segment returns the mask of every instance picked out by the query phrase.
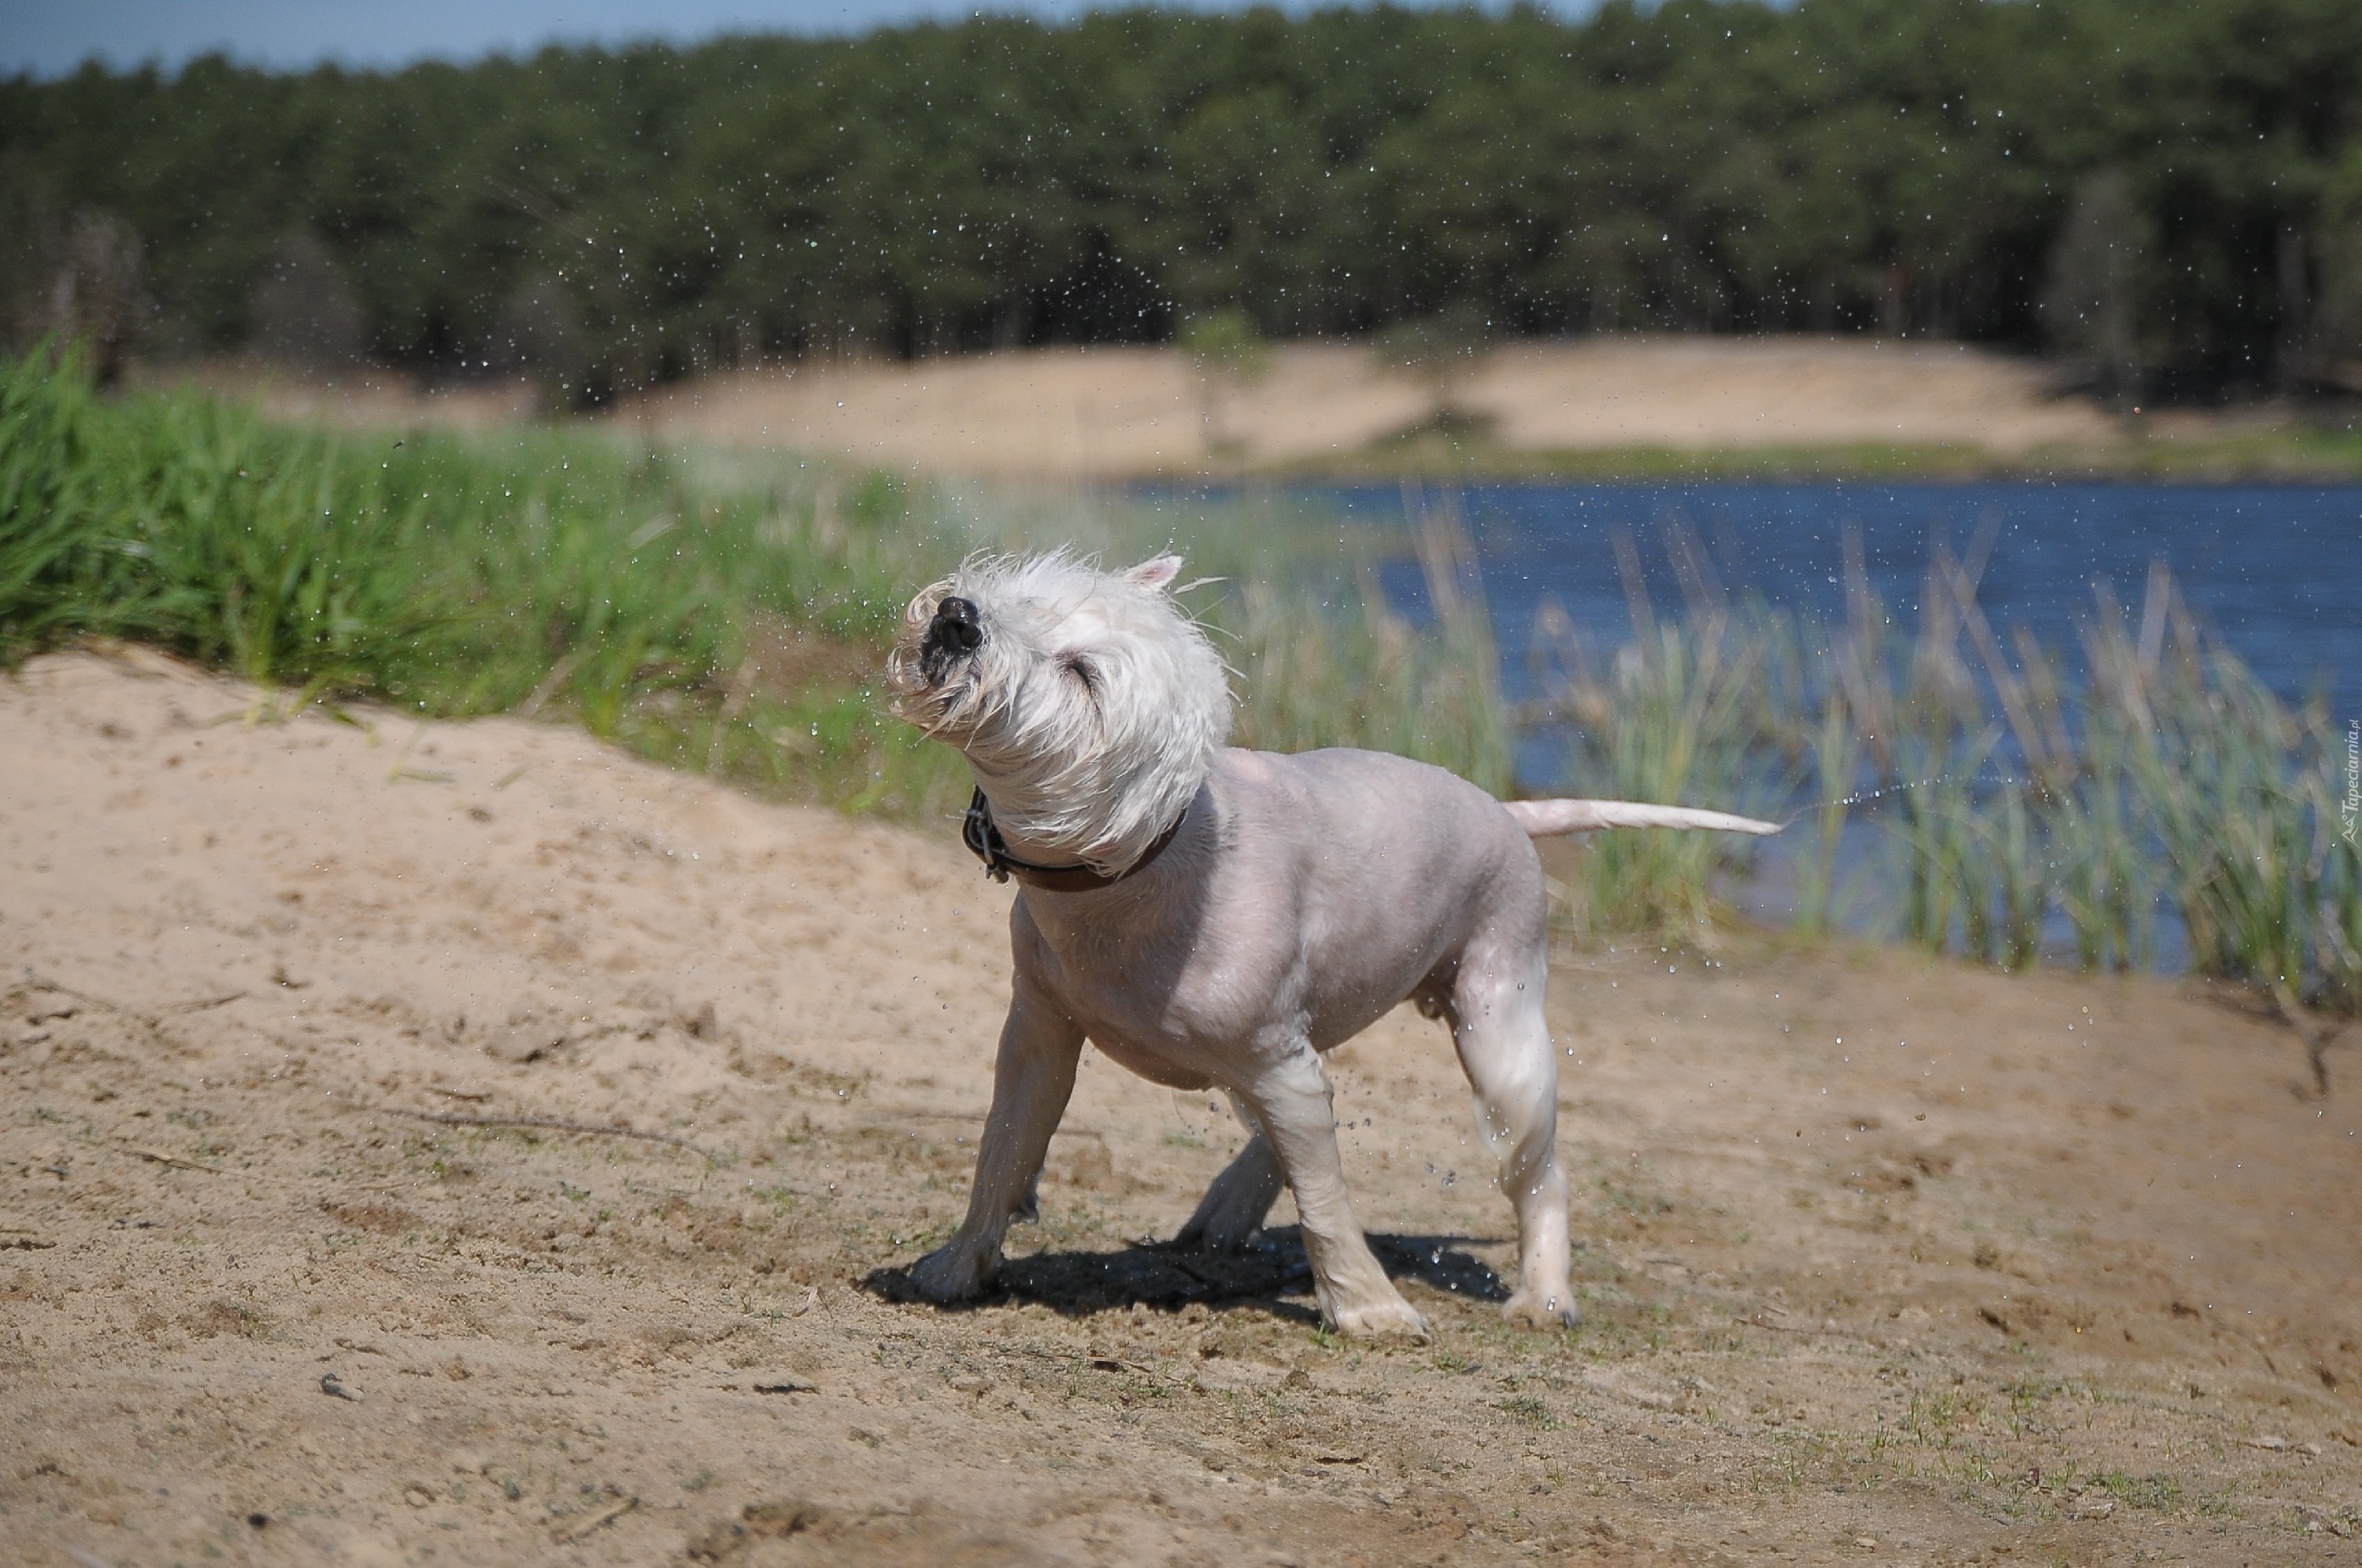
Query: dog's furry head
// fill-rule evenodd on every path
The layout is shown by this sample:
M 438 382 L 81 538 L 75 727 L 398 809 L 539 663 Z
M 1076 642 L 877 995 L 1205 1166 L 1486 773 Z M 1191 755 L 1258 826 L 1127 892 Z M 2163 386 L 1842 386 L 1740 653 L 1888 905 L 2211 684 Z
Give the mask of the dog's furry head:
M 1127 870 L 1187 807 L 1228 736 L 1231 707 L 1224 667 L 1203 632 L 1169 597 L 1181 560 L 1166 555 L 1116 574 L 1062 551 L 1037 556 L 977 558 L 911 599 L 888 669 L 897 713 L 966 753 L 1003 833 L 1034 850 L 1070 856 L 1109 874 Z

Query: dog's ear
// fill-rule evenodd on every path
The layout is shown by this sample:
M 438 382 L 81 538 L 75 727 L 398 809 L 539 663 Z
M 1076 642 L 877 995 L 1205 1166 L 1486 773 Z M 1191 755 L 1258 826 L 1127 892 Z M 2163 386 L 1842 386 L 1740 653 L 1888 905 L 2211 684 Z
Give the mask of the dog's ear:
M 1167 591 L 1183 566 L 1183 558 L 1176 555 L 1165 554 L 1153 558 L 1130 569 L 1121 574 L 1124 580 L 1131 583 L 1158 591 Z

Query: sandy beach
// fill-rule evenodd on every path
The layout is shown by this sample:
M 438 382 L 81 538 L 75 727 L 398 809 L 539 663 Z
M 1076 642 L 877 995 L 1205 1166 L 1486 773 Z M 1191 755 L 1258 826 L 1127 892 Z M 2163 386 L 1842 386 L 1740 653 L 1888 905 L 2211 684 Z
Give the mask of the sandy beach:
M 2063 366 L 1969 345 L 1865 337 L 1698 336 L 1512 341 L 1443 379 L 1382 362 L 1369 343 L 1305 342 L 1271 345 L 1259 375 L 1245 381 L 1198 374 L 1175 348 L 1152 346 L 1055 347 L 911 360 L 807 361 L 710 373 L 558 417 L 631 438 L 815 457 L 846 465 L 1024 485 L 1254 477 L 1722 477 L 2065 474 L 2203 482 L 2257 478 L 2350 482 L 2356 467 L 2334 411 L 2286 402 L 2151 409 L 2127 421 L 2062 388 Z M 488 434 L 552 418 L 546 392 L 515 378 L 430 381 L 386 366 L 309 373 L 246 358 L 135 366 L 131 384 L 149 390 L 187 389 L 254 406 L 270 419 L 343 431 L 441 429 Z
M 1631 447 L 1691 450 L 1869 445 L 1952 446 L 2008 458 L 2043 447 L 2106 444 L 2115 427 L 2088 403 L 2051 396 L 2048 371 L 2038 364 L 1967 347 L 1861 339 L 1695 337 L 1530 343 L 1500 348 L 1448 386 L 1383 363 L 1367 345 L 1290 344 L 1273 348 L 1264 375 L 1247 382 L 1198 375 L 1173 348 L 1114 347 L 1040 349 L 895 364 L 825 366 L 714 376 L 652 395 L 620 414 L 668 438 L 790 447 L 867 464 L 1010 477 L 1071 476 L 1118 478 L 1341 463 L 1437 417 L 1440 394 L 1507 453 L 1576 452 Z
M 1584 1325 L 1568 1335 L 1512 1331 L 1496 1316 L 1509 1214 L 1481 1166 L 1463 1085 L 1438 1027 L 1399 1011 L 1332 1060 L 1355 1203 L 1435 1342 L 1360 1346 L 1318 1332 L 1285 1198 L 1261 1252 L 1220 1260 L 1158 1250 L 1241 1138 L 1226 1114 L 1090 1057 L 1000 1294 L 960 1312 L 901 1303 L 893 1273 L 945 1234 L 962 1208 L 1006 984 L 1007 902 L 953 839 L 756 803 L 545 724 L 281 714 L 252 690 L 127 648 L 36 658 L 0 690 L 0 1532 L 23 1563 L 315 1562 L 2212 1562 L 2362 1561 L 2362 1129 L 2356 1053 L 2336 1049 L 2323 1101 L 2285 1028 L 2196 984 L 1998 974 L 1877 950 L 1567 953 L 1551 983 Z

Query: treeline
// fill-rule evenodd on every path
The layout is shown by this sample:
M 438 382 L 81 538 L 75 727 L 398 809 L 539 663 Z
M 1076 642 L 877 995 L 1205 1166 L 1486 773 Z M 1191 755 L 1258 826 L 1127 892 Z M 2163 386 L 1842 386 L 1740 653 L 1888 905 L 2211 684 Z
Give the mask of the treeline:
M 255 348 L 299 359 L 376 359 L 448 376 L 531 370 L 581 401 L 723 364 L 843 352 L 909 355 L 1050 341 L 1164 339 L 1194 317 L 1236 307 L 1270 336 L 1358 334 L 1409 320 L 1467 320 L 1500 335 L 1616 330 L 1881 331 L 2051 348 L 2124 395 L 2271 389 L 2341 379 L 2362 352 L 2362 7 L 2348 0 L 1805 0 L 1791 8 L 1677 0 L 1564 21 L 1537 11 L 1114 12 L 1060 26 L 995 17 L 833 40 L 743 36 L 691 49 L 571 50 L 383 73 L 269 73 L 207 58 L 181 70 L 0 82 L 0 282 L 13 335 L 77 330 L 101 358 Z

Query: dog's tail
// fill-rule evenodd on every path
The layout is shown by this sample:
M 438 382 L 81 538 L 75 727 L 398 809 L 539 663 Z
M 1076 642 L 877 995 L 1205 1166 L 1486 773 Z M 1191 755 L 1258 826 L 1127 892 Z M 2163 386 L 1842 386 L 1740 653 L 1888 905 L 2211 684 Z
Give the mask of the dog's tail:
M 1541 837 L 1615 828 L 1666 828 L 1712 830 L 1766 835 L 1781 832 L 1779 824 L 1713 811 L 1622 801 L 1578 799 L 1504 801 L 1503 806 L 1530 836 Z

